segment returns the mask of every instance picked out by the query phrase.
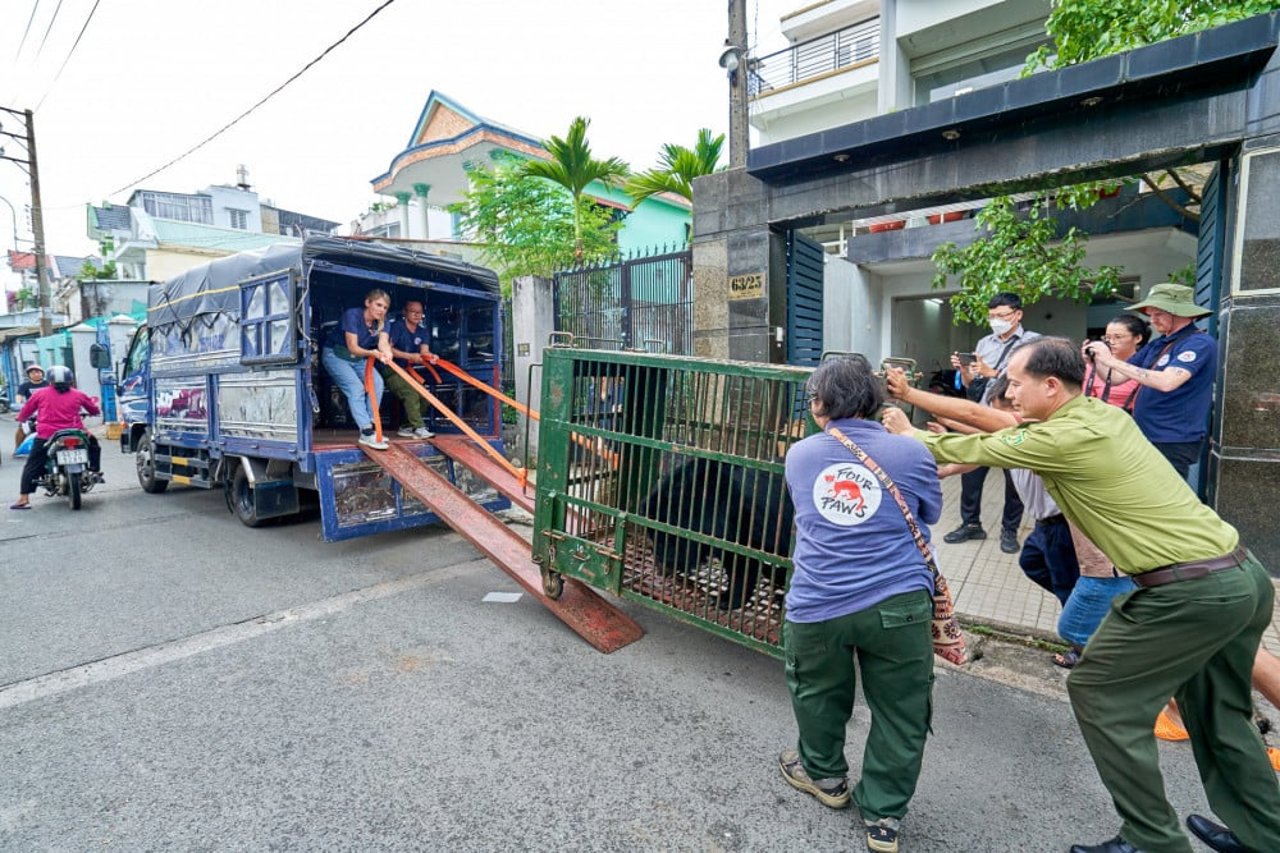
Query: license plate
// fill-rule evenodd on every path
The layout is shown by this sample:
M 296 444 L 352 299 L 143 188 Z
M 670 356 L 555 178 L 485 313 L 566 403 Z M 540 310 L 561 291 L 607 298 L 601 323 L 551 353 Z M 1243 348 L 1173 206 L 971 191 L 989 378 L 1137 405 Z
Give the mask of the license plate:
M 73 464 L 88 464 L 88 453 L 87 449 L 71 449 L 69 450 L 62 450 L 57 452 L 57 462 L 62 465 Z

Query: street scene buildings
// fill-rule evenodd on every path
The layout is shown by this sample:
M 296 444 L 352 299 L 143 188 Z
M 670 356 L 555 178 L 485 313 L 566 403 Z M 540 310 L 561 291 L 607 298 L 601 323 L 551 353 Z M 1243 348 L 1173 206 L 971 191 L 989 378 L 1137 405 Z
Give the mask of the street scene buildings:
M 1276 346 L 1273 186 L 1280 169 L 1280 3 L 1091 4 L 1085 0 L 828 0 L 786 7 L 732 0 L 700 40 L 720 49 L 714 112 L 677 125 L 675 103 L 696 90 L 624 95 L 639 66 L 676 65 L 685 41 L 640 45 L 642 15 L 687 30 L 703 11 L 626 8 L 608 37 L 587 21 L 507 35 L 526 10 L 475 9 L 494 32 L 474 77 L 501 69 L 503 85 L 472 88 L 434 59 L 480 32 L 452 33 L 451 6 L 426 23 L 391 0 L 360 11 L 327 2 L 260 25 L 311 46 L 265 100 L 210 92 L 198 145 L 137 137 L 141 178 L 109 194 L 66 204 L 66 125 L 51 117 L 63 68 L 35 80 L 44 39 L 67 26 L 41 5 L 12 16 L 14 67 L 28 74 L 0 104 L 1 186 L 13 223 L 0 325 L 0 483 L 12 492 L 0 541 L 0 795 L 0 849 L 1068 850 L 1280 850 L 1280 628 L 1273 606 L 1280 561 Z M 598 115 L 630 97 L 629 135 L 653 140 L 650 165 L 619 156 Z M 357 99 L 328 77 L 321 93 L 300 87 L 362 49 Z M 110 26 L 91 4 L 63 50 L 73 70 L 79 44 Z M 547 86 L 537 67 L 576 50 L 582 73 Z M 526 104 L 569 100 L 566 121 L 532 121 Z M 237 139 L 237 160 L 209 162 L 201 149 Z M 68 233 L 58 216 L 69 205 L 84 221 Z

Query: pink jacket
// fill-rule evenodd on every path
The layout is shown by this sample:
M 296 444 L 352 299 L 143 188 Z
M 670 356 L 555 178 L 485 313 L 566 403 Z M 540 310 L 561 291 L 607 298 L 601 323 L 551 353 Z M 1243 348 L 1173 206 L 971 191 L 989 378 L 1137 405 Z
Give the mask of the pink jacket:
M 36 436 L 41 439 L 47 439 L 59 430 L 66 429 L 86 429 L 79 414 L 82 407 L 91 415 L 100 415 L 100 410 L 96 402 L 78 389 L 72 388 L 61 394 L 54 387 L 50 386 L 38 390 L 28 399 L 19 412 L 18 419 L 21 423 L 34 415 L 38 416 Z

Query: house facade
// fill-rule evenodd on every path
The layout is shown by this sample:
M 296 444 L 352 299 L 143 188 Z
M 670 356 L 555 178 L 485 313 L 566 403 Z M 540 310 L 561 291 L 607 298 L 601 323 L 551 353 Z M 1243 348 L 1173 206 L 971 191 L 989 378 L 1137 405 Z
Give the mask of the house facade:
M 1051 7 L 1049 0 L 829 0 L 804 5 L 780 20 L 789 48 L 748 60 L 749 119 L 758 148 L 967 95 L 1020 77 L 1028 55 L 1049 41 L 1043 28 Z M 934 290 L 932 252 L 946 241 L 965 246 L 981 236 L 972 218 L 986 201 L 973 201 L 829 221 L 800 231 L 824 247 L 822 349 L 861 352 L 874 360 L 889 356 L 915 358 L 926 372 L 946 367 L 951 351 L 968 351 L 986 328 L 955 323 L 947 299 L 955 288 Z M 1085 264 L 1123 266 L 1121 298 L 1091 305 L 1056 299 L 1043 300 L 1025 312 L 1026 328 L 1078 338 L 1097 332 L 1127 304 L 1195 261 L 1197 224 L 1154 196 L 1130 187 L 1117 197 L 1105 200 L 1070 222 L 1090 235 Z
M 541 139 L 481 116 L 443 94 L 432 91 L 419 115 L 405 149 L 393 156 L 387 171 L 370 181 L 375 193 L 396 199 L 394 206 L 380 203 L 352 224 L 353 234 L 430 241 L 444 240 L 465 242 L 468 236 L 459 232 L 457 219 L 446 212 L 446 207 L 462 200 L 468 188 L 467 170 L 474 165 L 488 165 L 494 156 L 504 153 L 531 159 L 549 159 Z M 688 240 L 691 206 L 682 198 L 665 194 L 636 204 L 620 190 L 592 182 L 585 193 L 596 203 L 613 210 L 623 223 L 617 238 L 620 252 L 638 252 L 662 246 L 682 245 Z
M 142 189 L 134 191 L 126 205 L 87 206 L 87 235 L 100 243 L 104 259 L 115 262 L 120 278 L 161 281 L 215 258 L 284 241 L 298 241 L 306 230 L 334 233 L 340 223 L 283 209 L 261 199 L 247 182 L 247 171 L 241 166 L 236 185 L 212 185 L 194 194 Z

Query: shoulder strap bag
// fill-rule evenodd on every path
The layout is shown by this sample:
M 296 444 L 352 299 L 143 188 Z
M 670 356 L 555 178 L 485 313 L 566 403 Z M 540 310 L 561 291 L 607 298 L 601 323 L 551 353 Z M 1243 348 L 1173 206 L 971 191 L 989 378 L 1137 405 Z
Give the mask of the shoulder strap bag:
M 877 477 L 886 491 L 891 495 L 903 514 L 916 544 L 933 576 L 934 582 L 932 629 L 932 640 L 934 654 L 953 664 L 962 665 L 968 662 L 968 653 L 964 637 L 954 613 L 954 605 L 946 579 L 940 571 L 925 541 L 919 526 L 899 490 L 887 473 L 856 444 L 837 428 L 831 427 L 826 431 L 839 441 L 869 470 Z

